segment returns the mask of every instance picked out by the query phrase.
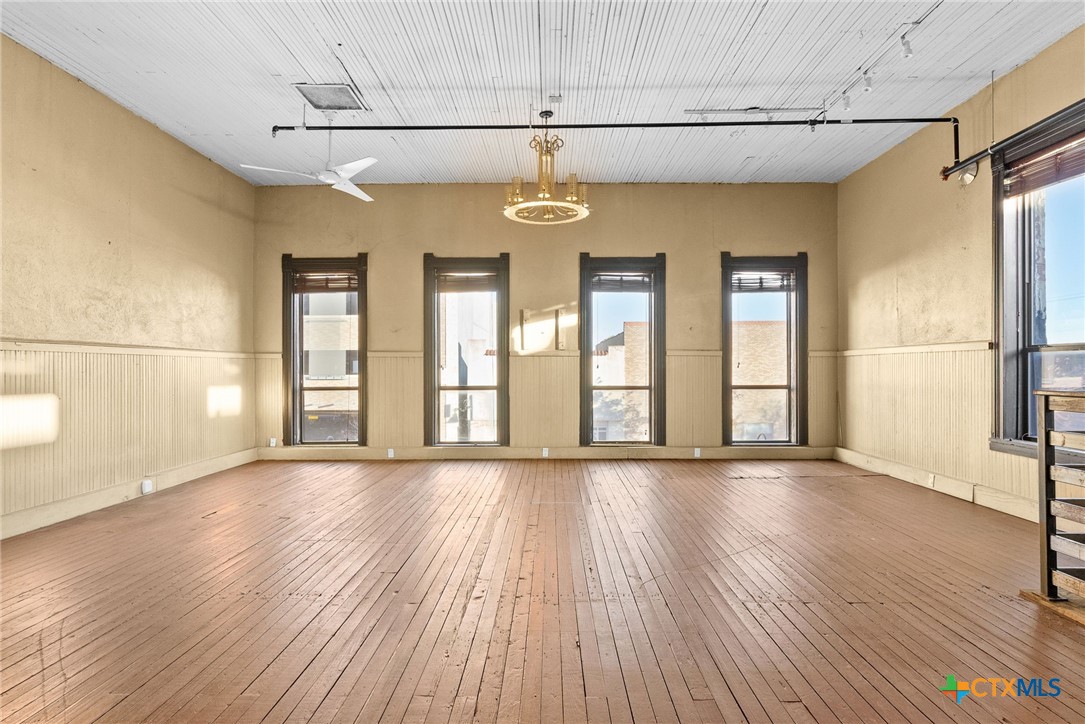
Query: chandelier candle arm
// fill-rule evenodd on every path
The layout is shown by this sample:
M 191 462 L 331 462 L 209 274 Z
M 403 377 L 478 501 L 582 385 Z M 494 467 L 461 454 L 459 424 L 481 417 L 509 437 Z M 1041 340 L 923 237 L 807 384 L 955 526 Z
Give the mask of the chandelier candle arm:
M 537 153 L 538 186 L 537 200 L 526 201 L 523 191 L 523 177 L 514 177 L 511 185 L 506 187 L 504 213 L 507 218 L 518 222 L 534 224 L 549 224 L 568 223 L 586 218 L 590 212 L 585 199 L 585 186 L 579 183 L 576 174 L 568 174 L 564 195 L 558 192 L 555 181 L 556 173 L 555 154 L 565 143 L 559 136 L 550 136 L 545 124 L 552 114 L 549 110 L 539 114 L 544 120 L 543 136 L 535 135 L 529 145 Z

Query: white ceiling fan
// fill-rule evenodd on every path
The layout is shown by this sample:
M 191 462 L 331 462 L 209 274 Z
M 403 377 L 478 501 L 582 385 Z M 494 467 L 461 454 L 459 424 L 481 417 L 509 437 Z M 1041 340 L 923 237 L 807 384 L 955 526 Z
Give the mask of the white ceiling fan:
M 327 160 L 325 170 L 314 173 L 308 173 L 243 164 L 239 166 L 249 169 L 298 175 L 325 183 L 336 189 L 368 202 L 373 201 L 371 197 L 352 183 L 351 179 L 360 172 L 377 162 L 376 158 L 368 157 L 337 166 L 331 166 L 332 150 L 332 133 L 329 128 L 328 136 Z
M 378 161 L 374 158 L 368 157 L 359 160 L 333 167 L 329 166 L 326 170 L 315 173 L 306 173 L 281 169 L 270 168 L 244 164 L 239 165 L 244 168 L 272 172 L 292 174 L 323 182 L 338 190 L 342 191 L 368 202 L 374 200 L 351 182 L 352 177 Z

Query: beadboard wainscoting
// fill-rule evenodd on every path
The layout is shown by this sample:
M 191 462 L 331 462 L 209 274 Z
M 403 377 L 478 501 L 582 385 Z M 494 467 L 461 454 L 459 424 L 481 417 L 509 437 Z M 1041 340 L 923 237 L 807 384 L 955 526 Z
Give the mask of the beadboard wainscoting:
M 510 387 L 510 439 L 512 446 L 531 448 L 553 447 L 576 447 L 579 443 L 579 393 L 580 365 L 578 352 L 512 355 L 509 364 Z
M 992 451 L 988 448 L 992 429 L 994 352 L 987 341 L 846 351 L 839 356 L 840 378 L 845 402 L 840 414 L 841 436 L 839 460 L 898 477 L 1025 518 L 1036 519 L 1036 462 L 1029 458 Z
M 545 446 L 556 456 L 579 456 L 572 451 L 579 446 L 579 355 L 574 351 L 511 355 L 509 364 L 510 416 L 510 447 L 501 451 L 488 447 L 471 454 L 446 447 L 423 452 L 423 358 L 421 352 L 370 352 L 368 356 L 368 448 L 367 452 L 340 450 L 333 458 L 368 458 L 385 456 L 387 447 L 413 457 L 508 457 L 511 450 L 537 457 Z M 683 455 L 682 450 L 695 447 L 719 449 L 722 437 L 721 401 L 722 385 L 721 355 L 719 351 L 669 350 L 667 357 L 667 456 Z M 811 352 L 808 375 L 810 448 L 757 448 L 757 456 L 747 452 L 734 453 L 735 457 L 793 457 L 796 450 L 806 450 L 809 455 L 822 456 L 836 446 L 836 361 L 834 352 Z M 256 446 L 266 448 L 270 437 L 282 438 L 282 384 L 281 357 L 277 352 L 256 354 Z M 611 457 L 628 457 L 632 452 L 626 448 L 602 448 L 612 450 Z M 300 452 L 268 452 L 269 457 L 299 458 Z M 718 451 L 715 456 L 733 456 Z
M 5 341 L 1 347 L 4 395 L 55 394 L 59 399 L 59 430 L 55 441 L 2 451 L 3 536 L 8 536 L 119 502 L 139 494 L 139 481 L 149 477 L 159 489 L 254 459 L 254 359 L 249 353 Z
M 722 357 L 720 351 L 682 351 L 670 350 L 667 355 L 666 384 L 667 444 L 671 446 L 688 447 L 718 447 L 722 441 Z

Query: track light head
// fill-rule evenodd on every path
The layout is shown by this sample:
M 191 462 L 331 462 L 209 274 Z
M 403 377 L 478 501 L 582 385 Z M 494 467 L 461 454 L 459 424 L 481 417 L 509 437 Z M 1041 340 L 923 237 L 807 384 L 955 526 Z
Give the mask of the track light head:
M 868 70 L 863 75 L 862 90 L 864 93 L 868 93 L 872 91 L 873 87 L 872 78 Z
M 901 46 L 902 44 L 901 56 L 906 59 L 913 57 L 914 53 L 910 42 L 907 37 L 902 35 L 901 38 Z
M 851 99 L 850 95 L 845 93 L 842 98 L 843 104 L 843 112 L 851 112 Z
M 959 178 L 959 183 L 962 188 L 969 185 L 974 181 L 978 174 L 978 163 L 973 162 L 960 171 Z

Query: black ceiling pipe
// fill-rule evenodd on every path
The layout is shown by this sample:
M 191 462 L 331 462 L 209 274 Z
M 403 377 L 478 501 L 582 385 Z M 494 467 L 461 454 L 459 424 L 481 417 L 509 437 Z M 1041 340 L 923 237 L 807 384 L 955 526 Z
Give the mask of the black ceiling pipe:
M 323 126 L 272 126 L 273 138 L 280 131 L 363 131 L 379 132 L 496 130 L 534 130 L 544 127 L 553 130 L 576 129 L 624 129 L 720 127 L 750 127 L 805 126 L 813 129 L 819 126 L 887 124 L 916 124 L 951 123 L 953 131 L 954 163 L 959 163 L 959 120 L 955 117 L 939 117 L 919 118 L 811 119 L 799 120 L 690 121 L 676 122 L 606 123 L 513 124 L 424 125 L 376 126 L 349 125 Z
M 968 166 L 990 156 L 1006 147 L 1034 134 L 1037 128 L 1051 123 L 1053 119 L 1063 120 L 1078 117 L 1085 115 L 1085 99 L 1082 99 L 1046 119 L 1040 121 L 978 152 L 963 160 L 959 160 L 959 153 L 954 153 L 954 164 L 943 168 L 941 174 L 944 181 L 951 175 L 964 169 Z

